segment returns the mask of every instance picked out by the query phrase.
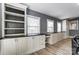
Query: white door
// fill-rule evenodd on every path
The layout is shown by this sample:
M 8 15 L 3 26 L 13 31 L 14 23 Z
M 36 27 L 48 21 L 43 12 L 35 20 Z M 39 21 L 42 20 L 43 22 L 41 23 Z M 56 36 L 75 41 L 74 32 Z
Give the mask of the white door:
M 7 39 L 1 40 L 1 54 L 4 55 L 15 55 L 16 53 L 16 44 L 15 39 L 14 39 L 10 38 L 12 39 Z

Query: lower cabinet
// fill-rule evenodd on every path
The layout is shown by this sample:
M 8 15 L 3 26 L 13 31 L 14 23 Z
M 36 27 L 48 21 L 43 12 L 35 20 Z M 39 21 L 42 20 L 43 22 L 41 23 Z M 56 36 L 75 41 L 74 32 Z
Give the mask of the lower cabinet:
M 45 48 L 45 36 L 36 36 L 34 37 L 33 38 L 33 52 L 37 51 L 41 49 Z
M 33 46 L 34 48 L 33 44 L 33 40 L 32 37 L 26 37 L 26 46 L 27 48 L 24 54 L 29 54 L 33 52 Z
M 50 36 L 48 40 L 47 38 L 47 43 L 52 44 L 54 44 L 58 42 L 59 41 L 63 40 L 64 38 L 64 33 L 53 33 L 55 34 L 50 34 Z
M 16 45 L 16 53 L 17 55 L 24 54 L 26 52 L 27 48 L 27 43 L 26 38 L 22 37 L 24 38 L 17 38 L 15 39 Z
M 40 41 L 39 37 L 33 37 L 33 52 L 38 51 L 40 48 Z
M 1 40 L 1 55 L 15 55 L 28 54 L 32 53 L 41 49 L 45 48 L 45 36 L 43 35 L 38 36 L 26 37 L 15 38 L 13 38 L 5 39 Z
M 16 54 L 16 46 L 15 39 L 4 39 L 2 40 L 1 41 L 1 55 L 12 55 Z
M 39 37 L 40 41 L 39 40 L 40 44 L 38 45 L 40 45 L 40 49 L 45 48 L 45 43 L 46 37 L 44 36 L 40 37 L 42 36 Z
M 27 52 L 26 50 L 25 54 L 29 54 L 37 51 L 41 49 L 45 48 L 45 35 L 42 35 L 38 36 L 34 36 L 25 38 L 27 39 Z

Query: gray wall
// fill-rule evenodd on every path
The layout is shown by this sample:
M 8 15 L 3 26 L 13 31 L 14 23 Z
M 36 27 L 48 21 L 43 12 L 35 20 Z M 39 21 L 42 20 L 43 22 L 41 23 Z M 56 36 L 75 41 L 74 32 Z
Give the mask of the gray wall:
M 79 34 L 79 30 L 69 30 L 69 35 L 72 36 Z
M 60 22 L 61 22 L 60 19 L 46 15 L 32 10 L 28 9 L 27 10 L 27 14 L 30 15 L 36 16 L 40 17 L 40 33 L 43 34 L 47 34 L 47 19 L 55 20 L 54 21 L 54 32 L 57 32 L 57 21 Z M 1 3 L 0 5 L 0 38 L 2 38 L 2 23 L 1 20 L 2 22 L 1 10 L 2 12 L 1 7 Z
M 1 6 L 1 2 L 0 4 L 0 39 L 2 36 L 2 16 L 1 12 L 2 12 Z
M 1 6 L 1 2 L 0 4 L 0 39 L 2 36 L 2 16 L 1 11 L 2 13 Z M 1 52 L 1 39 L 0 41 L 0 54 Z
M 57 21 L 61 22 L 60 19 L 46 15 L 32 10 L 28 9 L 27 10 L 27 14 L 30 15 L 40 17 L 41 21 L 40 19 L 40 33 L 42 34 L 46 34 L 47 32 L 47 19 L 55 20 L 54 21 L 54 32 L 57 32 Z

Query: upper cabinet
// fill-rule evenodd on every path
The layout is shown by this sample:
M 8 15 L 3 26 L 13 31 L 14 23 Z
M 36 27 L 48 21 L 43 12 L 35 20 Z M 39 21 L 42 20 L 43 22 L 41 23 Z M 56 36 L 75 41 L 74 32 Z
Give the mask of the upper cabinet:
M 2 11 L 1 14 L 2 12 L 2 29 L 1 27 L 2 31 L 2 37 L 13 37 L 17 36 L 15 37 L 22 36 L 26 36 L 26 18 L 27 6 L 24 5 L 19 3 L 6 3 L 1 5 L 2 9 L 1 7 Z

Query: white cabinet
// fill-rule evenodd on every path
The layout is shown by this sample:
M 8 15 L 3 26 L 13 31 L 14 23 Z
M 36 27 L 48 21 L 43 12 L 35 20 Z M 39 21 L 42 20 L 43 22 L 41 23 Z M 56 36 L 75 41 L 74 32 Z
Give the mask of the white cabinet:
M 52 44 L 56 43 L 57 41 L 57 35 L 55 34 L 50 34 L 49 38 L 47 39 L 47 43 Z
M 29 54 L 37 51 L 41 49 L 45 48 L 45 35 L 40 35 L 38 36 L 26 37 L 14 38 L 10 38 L 1 40 L 1 55 L 20 55 L 23 54 L 21 55 L 25 54 Z
M 38 36 L 27 37 L 26 39 L 27 41 L 27 49 L 25 54 L 29 54 L 37 51 L 41 49 L 45 48 L 45 35 L 40 35 Z
M 1 40 L 1 55 L 12 55 L 16 54 L 16 46 L 15 39 L 3 39 L 5 40 Z
M 33 52 L 33 41 L 32 37 L 26 37 L 26 46 L 27 48 L 24 54 L 29 54 Z
M 1 40 L 1 54 L 4 55 L 18 55 L 27 53 L 31 53 L 32 51 L 32 39 L 30 38 L 23 37 L 21 38 L 15 38 L 11 39 L 13 38 Z
M 24 5 L 20 3 L 2 3 L 0 7 L 2 8 L 0 8 L 1 10 L 0 9 L 1 13 L 0 15 L 1 15 L 0 21 L 1 19 L 0 24 L 1 22 L 0 29 L 0 38 L 8 37 L 6 38 L 11 37 L 18 36 L 16 37 L 20 36 L 18 37 L 22 36 L 26 36 L 26 20 L 27 12 L 26 14 L 27 10 L 27 6 Z M 2 30 L 1 31 L 1 29 L 2 29 Z
M 47 43 L 52 44 L 54 44 L 63 39 L 64 39 L 64 33 L 53 33 L 55 34 L 50 34 L 50 36 L 48 40 L 47 38 Z
M 36 37 L 32 37 L 33 41 L 33 51 L 38 51 L 40 48 L 40 41 L 39 36 L 34 36 Z
M 40 41 L 39 40 L 40 44 L 38 45 L 40 45 L 40 49 L 45 48 L 45 36 L 44 35 L 39 37 Z
M 22 53 L 26 52 L 27 48 L 26 44 L 27 46 L 27 42 L 25 37 L 24 37 L 20 38 L 16 38 L 15 40 L 16 44 L 16 49 L 17 53 L 15 54 L 24 54 Z

